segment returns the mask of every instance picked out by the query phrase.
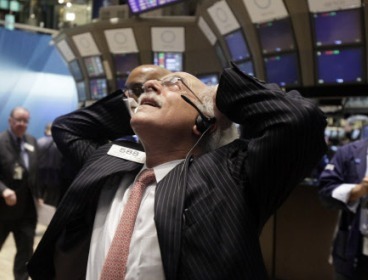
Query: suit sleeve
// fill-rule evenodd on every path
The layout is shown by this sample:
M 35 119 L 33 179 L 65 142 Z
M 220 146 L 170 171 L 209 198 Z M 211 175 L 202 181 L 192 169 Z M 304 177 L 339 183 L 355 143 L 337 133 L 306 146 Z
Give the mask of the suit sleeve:
M 133 134 L 130 124 L 130 115 L 123 101 L 123 92 L 119 90 L 89 106 L 59 117 L 53 122 L 52 133 L 55 142 L 60 150 L 67 159 L 71 160 L 79 169 L 88 158 L 98 147 L 118 138 Z
M 326 151 L 326 144 L 324 138 L 324 132 L 326 124 L 326 117 L 313 102 L 304 98 L 296 91 L 285 92 L 277 87 L 264 84 L 252 77 L 244 74 L 234 65 L 233 68 L 225 69 L 221 76 L 216 99 L 216 104 L 220 111 L 235 123 L 241 124 L 245 137 L 249 140 L 247 156 L 242 163 L 242 172 L 250 186 L 251 190 L 247 190 L 257 203 L 262 224 L 276 208 L 280 206 L 294 187 L 306 177 L 317 164 Z
M 357 170 L 358 163 L 354 159 L 353 152 L 353 148 L 352 148 L 355 143 L 351 143 L 346 145 L 339 148 L 329 163 L 326 167 L 322 172 L 320 176 L 319 183 L 319 196 L 324 205 L 331 208 L 336 208 L 346 210 L 352 210 L 351 206 L 338 199 L 333 196 L 335 190 L 340 190 L 342 186 L 351 185 L 355 185 L 361 182 L 362 177 Z M 364 148 L 362 152 L 365 154 L 366 148 Z M 359 162 L 359 164 L 363 164 L 363 162 Z M 366 169 L 364 165 L 364 170 Z

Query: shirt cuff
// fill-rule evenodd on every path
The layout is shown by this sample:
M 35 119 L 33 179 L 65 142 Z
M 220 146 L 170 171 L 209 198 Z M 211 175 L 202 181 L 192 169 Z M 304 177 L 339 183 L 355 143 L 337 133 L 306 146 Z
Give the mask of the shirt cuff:
M 346 205 L 349 209 L 351 211 L 355 214 L 359 203 L 359 200 L 354 202 L 348 203 L 351 191 L 356 185 L 357 184 L 341 184 L 340 186 L 334 189 L 332 193 L 332 197 L 346 204 Z

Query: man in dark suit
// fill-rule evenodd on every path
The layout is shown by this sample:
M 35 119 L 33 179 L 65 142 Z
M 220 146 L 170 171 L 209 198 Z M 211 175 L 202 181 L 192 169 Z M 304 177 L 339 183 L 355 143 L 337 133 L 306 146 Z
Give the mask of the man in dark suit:
M 320 186 L 319 194 L 323 203 L 328 207 L 334 208 L 340 210 L 340 214 L 336 232 L 334 237 L 332 250 L 333 264 L 337 280 L 362 280 L 368 278 L 368 206 L 367 202 L 368 190 L 367 156 L 368 140 L 359 140 L 344 145 L 339 148 L 320 176 Z
M 122 210 L 125 206 L 130 186 L 141 169 L 152 168 L 157 181 L 147 187 L 138 212 L 131 240 L 124 279 L 267 279 L 267 273 L 263 262 L 259 241 L 259 235 L 265 222 L 283 202 L 292 190 L 313 168 L 325 151 L 324 130 L 326 123 L 325 116 L 312 102 L 304 99 L 296 92 L 287 93 L 273 89 L 244 74 L 234 65 L 222 73 L 218 88 L 207 86 L 190 74 L 181 72 L 168 75 L 159 80 L 151 80 L 144 83 L 144 92 L 139 99 L 139 105 L 130 118 L 131 126 L 124 125 L 129 116 L 121 101 L 122 92 L 118 91 L 89 107 L 58 118 L 54 123 L 53 132 L 56 141 L 63 153 L 82 163 L 83 167 L 64 198 L 29 264 L 29 271 L 33 279 L 99 279 Z M 136 144 L 108 141 L 134 133 L 138 135 L 143 148 Z M 233 132 L 237 131 L 234 123 L 242 124 L 247 139 L 239 139 Z
M 11 112 L 9 119 L 9 129 L 0 134 L 0 238 L 0 249 L 11 231 L 13 234 L 16 246 L 16 253 L 13 270 L 15 280 L 24 280 L 28 279 L 28 273 L 26 267 L 26 263 L 30 258 L 33 252 L 33 248 L 37 218 L 35 202 L 35 197 L 38 197 L 37 186 L 37 143 L 35 138 L 26 133 L 30 116 L 28 110 L 22 107 L 16 107 Z

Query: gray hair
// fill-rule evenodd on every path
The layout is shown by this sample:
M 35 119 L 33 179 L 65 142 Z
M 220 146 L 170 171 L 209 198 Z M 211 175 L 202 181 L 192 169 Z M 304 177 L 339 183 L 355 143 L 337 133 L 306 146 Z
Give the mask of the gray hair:
M 239 131 L 235 123 L 233 123 L 228 127 L 224 129 L 218 126 L 216 130 L 204 137 L 201 145 L 205 152 L 212 151 L 231 142 L 239 137 Z M 208 86 L 207 90 L 200 94 L 201 100 L 204 104 L 197 104 L 199 108 L 206 116 L 211 117 L 215 117 L 214 110 L 214 96 L 217 90 L 217 86 Z

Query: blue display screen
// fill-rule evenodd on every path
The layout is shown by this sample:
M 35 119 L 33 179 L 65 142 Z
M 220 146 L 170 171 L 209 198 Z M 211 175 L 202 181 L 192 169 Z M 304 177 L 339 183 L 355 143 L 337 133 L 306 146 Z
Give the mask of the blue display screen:
M 313 15 L 313 29 L 315 46 L 330 46 L 357 43 L 362 43 L 362 15 L 360 9 L 352 9 L 350 10 L 344 10 L 331 12 L 317 13 Z
M 128 75 L 132 71 L 131 70 L 140 65 L 139 54 L 137 53 L 127 53 L 125 54 L 116 54 L 113 56 L 113 60 L 115 65 L 115 70 L 117 75 Z
M 90 77 L 96 77 L 104 75 L 104 69 L 102 64 L 102 60 L 100 56 L 93 56 L 89 57 L 85 57 L 84 60 L 84 61 L 89 78 Z
M 137 14 L 156 9 L 172 4 L 178 3 L 184 1 L 184 0 L 135 0 L 128 0 L 127 2 L 129 6 L 131 11 L 133 14 Z
M 90 81 L 90 91 L 91 99 L 97 100 L 106 96 L 107 96 L 108 91 L 107 90 L 107 80 L 105 79 L 93 79 L 91 80 Z
M 363 77 L 365 76 L 363 68 L 364 62 L 363 48 L 358 47 L 356 48 L 347 48 L 335 49 L 316 51 L 317 79 L 317 84 L 332 84 L 355 83 L 363 83 Z
M 174 72 L 183 71 L 183 53 L 177 52 L 154 52 L 154 56 L 153 63 Z
M 219 75 L 216 73 L 210 73 L 208 74 L 203 74 L 197 75 L 197 78 L 207 85 L 211 86 L 212 85 L 217 85 L 219 82 Z
M 234 62 L 240 61 L 246 59 L 250 57 L 250 54 L 243 34 L 241 30 L 237 30 L 224 36 L 225 41 L 228 48 L 231 56 L 231 60 L 236 61 Z
M 237 63 L 237 65 L 242 72 L 249 75 L 254 76 L 254 69 L 252 61 L 245 61 L 247 62 Z
M 286 54 L 282 54 L 274 56 L 266 57 L 264 59 L 266 74 L 266 82 L 271 83 L 275 83 L 283 87 L 286 86 L 299 85 L 299 67 L 298 58 L 296 53 L 288 53 Z
M 263 53 L 265 54 L 278 52 L 283 51 L 288 51 L 296 49 L 293 33 L 292 27 L 289 18 L 279 20 L 270 22 L 256 25 Z

